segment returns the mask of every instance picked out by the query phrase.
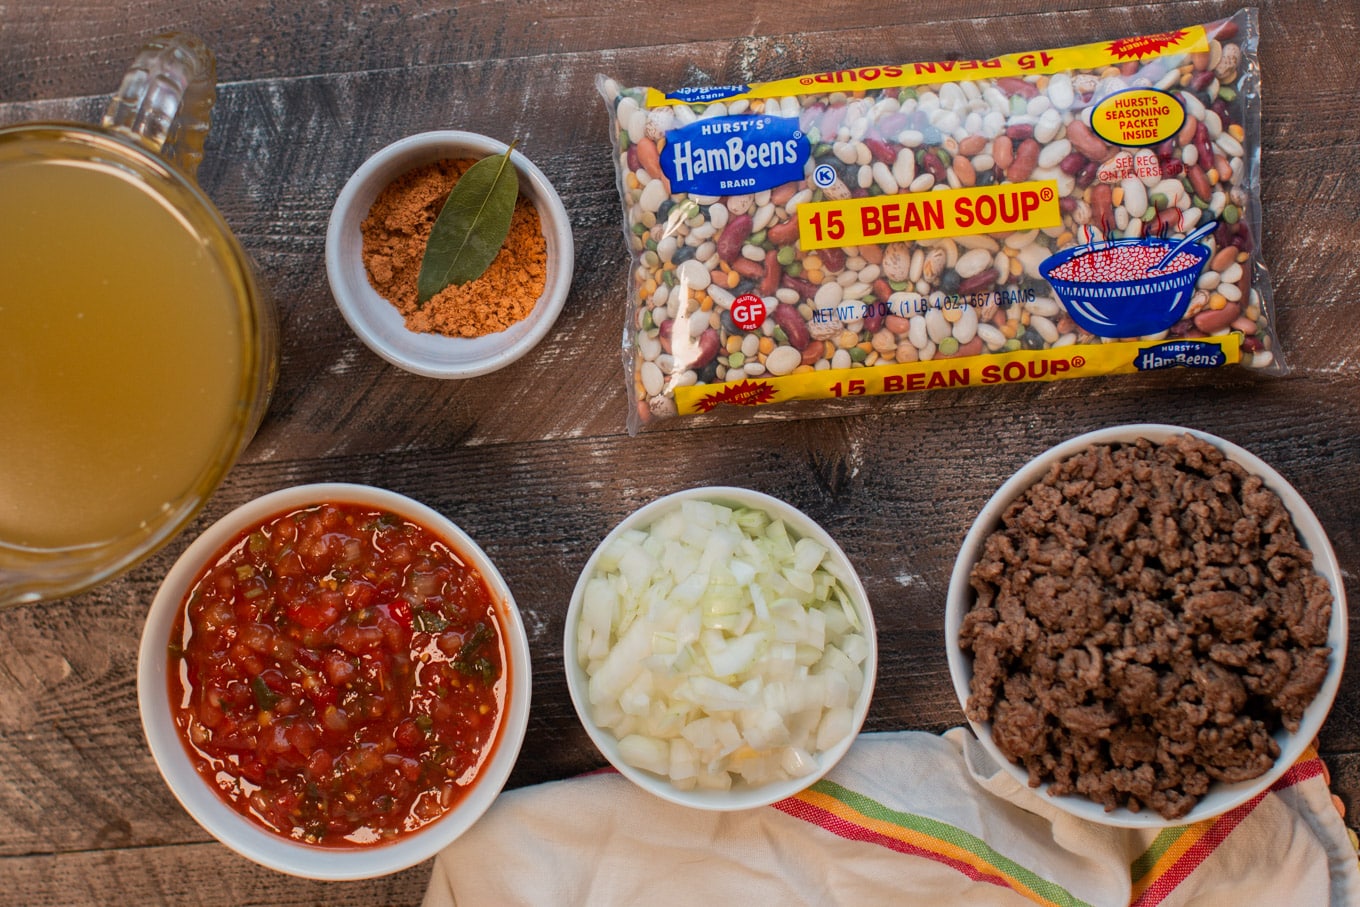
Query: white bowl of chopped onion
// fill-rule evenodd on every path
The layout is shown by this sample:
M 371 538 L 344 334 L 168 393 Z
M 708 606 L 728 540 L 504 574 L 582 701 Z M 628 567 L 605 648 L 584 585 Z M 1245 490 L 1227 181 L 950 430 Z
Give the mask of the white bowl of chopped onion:
M 877 670 L 876 633 L 865 590 L 844 552 L 821 526 L 791 505 L 762 493 L 734 487 L 703 487 L 670 494 L 638 509 L 606 536 L 586 564 L 572 595 L 564 635 L 566 673 L 573 704 L 592 741 L 621 774 L 664 800 L 707 810 L 738 810 L 767 805 L 801 791 L 825 775 L 849 749 L 867 716 Z

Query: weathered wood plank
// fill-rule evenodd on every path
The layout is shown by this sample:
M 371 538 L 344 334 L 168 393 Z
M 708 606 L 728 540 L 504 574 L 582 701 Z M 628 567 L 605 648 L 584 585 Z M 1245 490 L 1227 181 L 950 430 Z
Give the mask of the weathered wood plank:
M 174 904 L 189 907 L 307 907 L 324 904 L 328 907 L 370 907 L 420 904 L 430 877 L 429 863 L 384 878 L 342 883 L 319 882 L 282 876 L 235 855 L 216 844 L 184 843 L 127 848 L 112 843 L 99 850 L 17 858 L 0 856 L 0 878 L 5 881 L 6 902 L 31 907 L 66 907 L 73 904 L 110 905 Z
M 623 48 L 664 47 L 717 39 L 731 44 L 732 63 L 739 71 L 749 42 L 770 35 L 788 35 L 782 54 L 813 53 L 826 38 L 844 30 L 880 29 L 847 63 L 887 62 L 882 53 L 902 45 L 921 50 L 904 59 L 923 59 L 950 53 L 975 56 L 1050 46 L 1059 32 L 1071 43 L 1160 30 L 1228 15 L 1240 5 L 1229 2 L 1170 2 L 1155 11 L 1110 0 L 1058 4 L 1032 0 L 1003 4 L 976 4 L 968 11 L 947 0 L 916 2 L 908 12 L 892 0 L 870 0 L 830 11 L 819 5 L 763 0 L 740 4 L 658 5 L 632 0 L 604 4 L 578 0 L 499 0 L 462 7 L 428 0 L 402 0 L 381 4 L 344 0 L 319 7 L 276 0 L 208 0 L 191 6 L 148 0 L 122 7 L 58 0 L 48 3 L 10 4 L 0 25 L 0 84 L 5 102 L 110 92 L 145 36 L 168 30 L 185 30 L 199 35 L 217 52 L 221 82 L 281 78 L 368 69 L 405 69 L 422 65 L 503 60 L 559 53 L 563 48 L 604 53 Z

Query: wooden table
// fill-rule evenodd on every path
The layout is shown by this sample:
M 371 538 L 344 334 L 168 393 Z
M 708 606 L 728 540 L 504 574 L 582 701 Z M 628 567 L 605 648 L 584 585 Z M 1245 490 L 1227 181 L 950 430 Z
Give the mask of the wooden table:
M 200 180 L 257 261 L 281 308 L 282 377 L 259 435 L 190 531 L 127 576 L 77 598 L 0 613 L 0 901 L 9 903 L 418 904 L 430 864 L 374 881 L 322 885 L 257 868 L 212 841 L 176 803 L 158 774 L 142 737 L 135 697 L 135 656 L 145 611 L 163 574 L 196 531 L 243 501 L 289 484 L 330 480 L 371 483 L 412 495 L 449 515 L 483 545 L 505 574 L 524 614 L 535 660 L 533 717 L 512 786 L 557 779 L 602 765 L 571 710 L 559 652 L 568 593 L 593 545 L 626 513 L 663 493 L 700 484 L 740 484 L 785 498 L 823 523 L 859 566 L 877 615 L 882 659 L 868 729 L 944 730 L 964 721 L 948 678 L 941 628 L 947 580 L 958 545 L 981 504 L 1015 468 L 1050 445 L 1082 431 L 1124 422 L 1165 421 L 1208 430 L 1252 449 L 1296 484 L 1330 534 L 1354 598 L 1360 569 L 1360 210 L 1354 198 L 1360 155 L 1353 89 L 1360 83 L 1360 5 L 1320 0 L 1262 2 L 1264 251 L 1272 272 L 1288 378 L 1257 378 L 1236 369 L 935 392 L 684 419 L 630 438 L 619 349 L 627 265 L 597 72 L 659 86 L 758 80 L 875 63 L 979 57 L 1164 30 L 1230 14 L 1237 2 L 1118 3 L 1113 0 L 930 0 L 844 4 L 703 0 L 673 5 L 575 0 L 457 3 L 263 0 L 100 4 L 22 1 L 6 4 L 0 24 L 0 123 L 40 118 L 95 120 L 143 38 L 168 28 L 198 32 L 219 55 L 219 101 Z M 574 221 L 578 272 L 564 314 L 534 354 L 492 377 L 442 382 L 397 371 L 360 344 L 337 312 L 324 277 L 323 239 L 332 200 L 364 158 L 395 138 L 433 128 L 461 128 L 512 140 L 554 180 Z M 1360 673 L 1351 668 L 1319 745 L 1341 796 L 1360 816 Z

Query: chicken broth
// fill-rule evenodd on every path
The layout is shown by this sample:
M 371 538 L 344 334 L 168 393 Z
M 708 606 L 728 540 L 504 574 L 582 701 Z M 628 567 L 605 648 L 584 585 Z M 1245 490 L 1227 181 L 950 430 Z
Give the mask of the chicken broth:
M 0 545 L 46 550 L 101 544 L 148 528 L 183 500 L 221 460 L 233 454 L 229 442 L 245 392 L 245 345 L 237 274 L 226 266 L 214 238 L 203 234 L 172 205 L 176 198 L 156 194 L 138 176 L 100 160 L 58 160 L 54 140 L 52 156 L 31 155 L 0 164 L 0 275 L 0 389 Z

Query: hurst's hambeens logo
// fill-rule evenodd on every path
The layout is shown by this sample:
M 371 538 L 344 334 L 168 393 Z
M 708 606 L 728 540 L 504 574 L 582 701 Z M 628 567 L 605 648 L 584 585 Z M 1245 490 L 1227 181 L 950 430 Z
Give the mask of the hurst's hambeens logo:
M 704 119 L 668 133 L 661 154 L 661 165 L 674 193 L 687 192 L 704 195 L 744 194 L 758 191 L 801 179 L 811 147 L 797 119 L 762 115 L 735 115 Z

